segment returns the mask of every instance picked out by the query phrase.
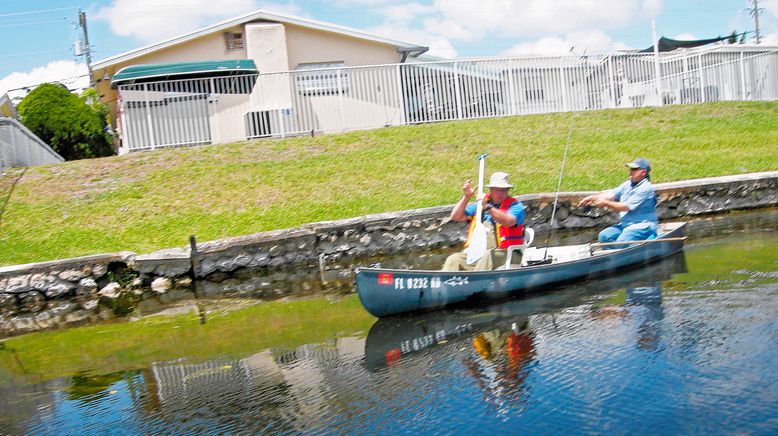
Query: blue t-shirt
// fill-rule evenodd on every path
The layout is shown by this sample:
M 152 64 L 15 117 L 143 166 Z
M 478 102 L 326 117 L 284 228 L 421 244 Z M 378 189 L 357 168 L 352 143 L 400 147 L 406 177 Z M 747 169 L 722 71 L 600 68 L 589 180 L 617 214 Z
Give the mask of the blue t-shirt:
M 639 223 L 649 223 L 655 228 L 658 222 L 656 211 L 657 198 L 653 187 L 648 179 L 644 179 L 633 187 L 629 179 L 612 191 L 616 201 L 625 203 L 630 210 L 626 212 L 620 212 L 620 216 L 622 225 L 627 226 Z
M 517 225 L 523 224 L 524 219 L 525 215 L 525 208 L 523 204 L 519 201 L 515 201 L 509 208 L 507 211 L 508 214 L 513 215 L 516 219 Z M 477 208 L 477 203 L 472 203 L 467 206 L 465 210 L 465 214 L 467 217 L 471 217 L 475 215 Z M 493 223 L 491 224 L 496 224 L 496 221 L 491 216 L 488 212 L 484 212 L 482 221 L 488 219 Z M 494 207 L 499 207 L 495 205 Z

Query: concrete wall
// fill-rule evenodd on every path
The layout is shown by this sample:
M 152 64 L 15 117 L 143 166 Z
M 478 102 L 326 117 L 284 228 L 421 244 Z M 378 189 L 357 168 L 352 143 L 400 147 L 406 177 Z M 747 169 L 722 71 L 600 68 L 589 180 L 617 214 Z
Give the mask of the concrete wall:
M 402 268 L 438 268 L 447 252 L 463 243 L 466 225 L 448 220 L 452 205 L 379 214 L 338 221 L 312 223 L 301 227 L 200 243 L 194 256 L 188 247 L 167 249 L 143 255 L 126 252 L 0 268 L 0 335 L 8 335 L 111 318 L 126 313 L 151 300 L 164 302 L 176 299 L 219 295 L 267 298 L 324 291 L 351 293 L 354 268 L 393 258 L 394 266 Z M 733 210 L 778 206 L 778 171 L 677 182 L 655 185 L 659 199 L 658 211 L 661 221 Z M 570 207 L 589 192 L 562 193 L 554 223 L 550 223 L 554 194 L 535 194 L 518 196 L 527 208 L 527 224 L 541 234 L 551 228 L 582 229 L 605 226 L 617 221 L 618 216 L 598 209 L 579 209 Z

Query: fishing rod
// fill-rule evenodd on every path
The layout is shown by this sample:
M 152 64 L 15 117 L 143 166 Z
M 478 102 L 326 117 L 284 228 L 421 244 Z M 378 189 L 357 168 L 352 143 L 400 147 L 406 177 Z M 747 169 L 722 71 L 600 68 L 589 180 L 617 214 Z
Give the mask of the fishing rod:
M 554 228 L 555 213 L 557 209 L 559 196 L 563 179 L 564 171 L 570 143 L 572 136 L 574 123 L 574 119 L 578 112 L 576 102 L 573 102 L 573 109 L 569 123 L 568 135 L 565 147 L 556 191 L 552 210 L 552 214 L 549 222 L 550 228 L 546 238 L 543 259 L 532 261 L 528 261 L 528 265 L 540 265 L 552 263 L 552 258 L 547 256 L 550 241 Z M 585 83 L 591 73 L 591 71 L 584 74 L 583 80 Z M 586 49 L 581 57 L 582 58 L 586 59 Z M 575 49 L 574 48 L 571 48 L 571 52 Z
M 573 122 L 576 112 L 574 111 L 570 118 L 567 141 L 565 147 L 556 191 L 550 220 L 549 224 L 550 228 L 546 238 L 543 259 L 526 262 L 530 265 L 540 265 L 552 263 L 552 258 L 547 256 L 550 241 L 554 228 L 555 213 L 558 205 L 558 201 L 567 157 L 572 135 L 574 122 Z

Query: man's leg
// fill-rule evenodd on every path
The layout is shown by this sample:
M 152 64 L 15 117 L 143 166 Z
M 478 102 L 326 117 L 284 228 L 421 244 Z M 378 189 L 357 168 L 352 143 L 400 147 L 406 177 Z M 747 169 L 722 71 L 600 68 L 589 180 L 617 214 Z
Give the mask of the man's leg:
M 650 224 L 646 223 L 640 223 L 636 224 L 633 224 L 624 228 L 623 232 L 620 234 L 616 241 L 631 241 L 646 240 L 652 236 L 656 236 L 656 233 Z
M 598 238 L 599 242 L 613 242 L 617 240 L 622 232 L 622 228 L 620 224 L 616 224 L 603 230 L 599 233 Z
M 451 272 L 473 270 L 473 266 L 466 263 L 466 253 L 462 252 L 458 252 L 450 255 L 446 260 L 442 269 L 442 271 L 449 271 Z

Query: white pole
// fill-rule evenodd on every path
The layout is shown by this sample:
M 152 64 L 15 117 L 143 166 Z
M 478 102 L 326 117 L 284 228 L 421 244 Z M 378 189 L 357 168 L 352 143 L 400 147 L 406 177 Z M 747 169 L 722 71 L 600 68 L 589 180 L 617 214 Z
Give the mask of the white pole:
M 744 53 L 742 50 L 740 53 L 739 60 L 741 88 L 741 101 L 745 101 L 749 99 L 747 99 L 746 83 L 746 78 L 745 76 L 746 72 L 744 64 Z
M 658 107 L 662 105 L 662 96 L 661 77 L 661 73 L 659 57 L 658 42 L 656 30 L 655 20 L 652 20 L 652 33 L 654 41 L 655 68 L 655 84 L 658 102 L 657 103 Z

